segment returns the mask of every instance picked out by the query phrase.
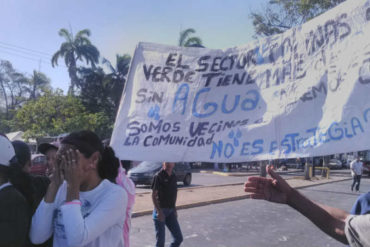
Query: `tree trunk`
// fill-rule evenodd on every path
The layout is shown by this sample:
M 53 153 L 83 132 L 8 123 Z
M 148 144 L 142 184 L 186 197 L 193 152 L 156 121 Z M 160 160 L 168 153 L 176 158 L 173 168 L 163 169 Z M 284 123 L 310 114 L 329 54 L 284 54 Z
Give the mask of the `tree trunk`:
M 9 110 L 8 99 L 7 94 L 5 90 L 5 87 L 3 82 L 0 83 L 4 96 L 5 100 L 6 114 L 6 119 L 9 120 Z
M 36 81 L 33 82 L 33 87 L 31 97 L 32 100 L 35 100 L 36 98 Z M 34 79 L 35 81 L 35 78 Z
M 69 88 L 68 93 L 69 94 L 73 96 L 74 96 L 74 91 L 76 84 L 78 84 L 77 70 L 76 63 L 75 59 L 73 59 L 68 69 L 69 75 L 71 80 L 71 84 Z

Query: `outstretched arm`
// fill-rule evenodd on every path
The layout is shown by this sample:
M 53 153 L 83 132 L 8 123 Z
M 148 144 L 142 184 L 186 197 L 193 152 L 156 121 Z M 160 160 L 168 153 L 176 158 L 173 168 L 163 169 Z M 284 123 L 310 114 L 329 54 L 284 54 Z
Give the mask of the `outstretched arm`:
M 343 210 L 316 203 L 306 197 L 290 186 L 286 181 L 273 171 L 272 167 L 268 165 L 267 170 L 268 173 L 273 179 L 258 177 L 250 177 L 245 184 L 245 192 L 251 192 L 251 198 L 267 200 L 273 202 L 287 204 L 305 216 L 324 232 L 342 243 L 348 244 L 345 234 L 344 227 L 345 229 L 345 219 L 349 214 Z

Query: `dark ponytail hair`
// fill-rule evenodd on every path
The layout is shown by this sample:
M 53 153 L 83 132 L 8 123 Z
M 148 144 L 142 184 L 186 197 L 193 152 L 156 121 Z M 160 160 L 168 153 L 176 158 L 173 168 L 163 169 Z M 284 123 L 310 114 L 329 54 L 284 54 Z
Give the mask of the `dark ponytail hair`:
M 63 139 L 61 143 L 63 144 L 67 144 L 75 146 L 86 158 L 90 158 L 92 154 L 98 151 L 101 155 L 98 165 L 98 172 L 99 176 L 103 179 L 107 179 L 115 184 L 115 180 L 118 174 L 119 163 L 116 162 L 115 154 L 112 148 L 108 146 L 104 147 L 102 142 L 97 135 L 93 132 L 88 130 L 83 131 L 73 132 Z
M 102 158 L 99 163 L 98 170 L 100 176 L 106 178 L 115 184 L 115 180 L 118 174 L 119 163 L 117 161 L 114 151 L 111 147 L 107 146 L 105 146 L 103 151 Z M 109 166 L 105 165 L 103 164 L 110 164 Z

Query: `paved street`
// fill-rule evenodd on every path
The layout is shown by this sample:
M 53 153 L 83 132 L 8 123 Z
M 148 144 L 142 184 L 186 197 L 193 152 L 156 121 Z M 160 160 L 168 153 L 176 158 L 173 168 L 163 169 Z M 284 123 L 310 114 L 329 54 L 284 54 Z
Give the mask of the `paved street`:
M 192 175 L 192 187 L 201 186 L 220 185 L 238 183 L 244 183 L 247 176 L 222 176 L 209 173 L 203 173 L 194 172 Z M 303 176 L 303 171 L 299 170 L 295 172 L 291 171 L 281 176 L 285 178 L 289 178 L 293 176 Z M 150 186 L 139 185 L 135 188 L 137 193 L 146 192 L 151 192 Z M 331 171 L 331 175 L 334 176 L 339 173 L 342 177 L 344 173 L 350 176 L 350 172 L 347 168 L 347 170 L 335 170 Z M 258 171 L 254 170 L 245 174 L 249 176 L 258 174 Z M 184 187 L 182 183 L 178 183 L 179 189 Z M 318 170 L 316 172 L 317 176 L 322 173 Z
M 198 186 L 220 185 L 222 184 L 241 183 L 245 182 L 246 178 L 246 177 L 223 176 L 211 174 L 209 173 L 192 173 L 192 182 L 191 186 L 195 187 Z M 151 191 L 150 186 L 138 185 L 136 188 L 136 192 L 138 193 Z M 180 188 L 184 187 L 182 183 L 178 183 L 179 187 Z
M 179 215 L 180 222 L 185 240 L 182 246 L 220 246 L 231 247 L 262 246 L 290 246 L 295 247 L 300 246 L 345 246 L 328 237 L 314 226 L 312 223 L 295 211 L 284 205 L 279 205 L 261 201 L 247 199 L 242 200 L 188 209 L 180 210 Z M 339 182 L 306 188 L 301 190 L 305 194 L 316 201 L 339 207 L 348 211 L 359 194 L 350 192 L 349 187 L 350 181 Z M 132 246 L 137 247 L 154 246 L 154 229 L 151 216 L 144 216 L 133 218 L 131 238 Z M 370 190 L 370 179 L 363 179 L 362 182 L 361 193 Z M 168 231 L 166 244 L 168 245 L 171 238 Z

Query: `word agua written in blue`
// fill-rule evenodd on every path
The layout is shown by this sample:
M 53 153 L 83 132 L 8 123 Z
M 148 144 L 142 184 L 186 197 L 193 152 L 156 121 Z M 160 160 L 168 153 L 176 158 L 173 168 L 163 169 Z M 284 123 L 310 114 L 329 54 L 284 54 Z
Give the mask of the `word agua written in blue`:
M 210 117 L 218 113 L 226 114 L 230 114 L 234 112 L 239 108 L 243 111 L 248 112 L 257 108 L 260 97 L 258 90 L 246 90 L 245 94 L 237 94 L 233 96 L 226 94 L 225 93 L 220 101 L 221 102 L 213 101 L 202 103 L 201 99 L 207 95 L 212 93 L 210 88 L 202 88 L 196 92 L 194 99 L 193 99 L 191 111 L 193 116 L 199 118 L 205 118 Z M 172 113 L 180 112 L 180 114 L 184 115 L 187 109 L 189 100 L 189 93 L 190 89 L 188 84 L 184 83 L 185 84 L 181 84 L 176 92 L 172 107 Z

